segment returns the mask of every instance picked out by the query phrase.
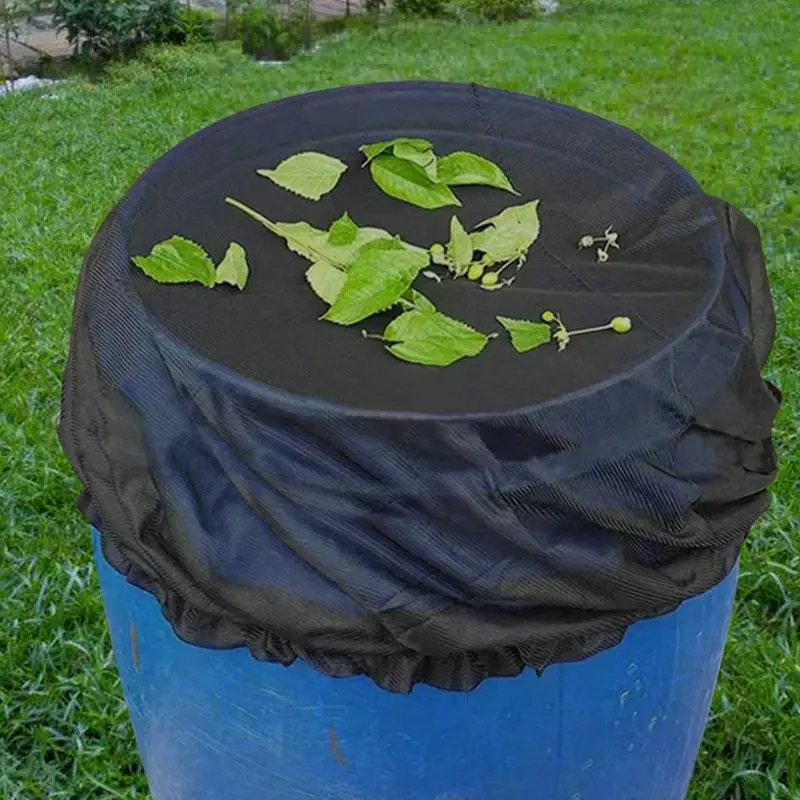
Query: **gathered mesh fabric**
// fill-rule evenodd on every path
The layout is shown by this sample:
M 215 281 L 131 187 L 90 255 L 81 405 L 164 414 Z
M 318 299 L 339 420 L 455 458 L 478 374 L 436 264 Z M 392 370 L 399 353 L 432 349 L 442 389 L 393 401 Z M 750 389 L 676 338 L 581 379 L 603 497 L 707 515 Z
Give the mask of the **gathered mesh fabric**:
M 732 569 L 748 531 L 766 507 L 777 464 L 770 434 L 781 396 L 761 375 L 776 329 L 758 231 L 737 209 L 705 194 L 682 168 L 631 132 L 575 109 L 471 85 L 400 83 L 334 90 L 293 98 L 238 114 L 196 134 L 150 167 L 105 221 L 86 257 L 78 288 L 62 408 L 61 441 L 84 487 L 81 509 L 100 530 L 105 558 L 130 581 L 156 595 L 178 636 L 193 644 L 222 648 L 247 646 L 256 659 L 289 664 L 299 657 L 330 676 L 366 675 L 389 692 L 408 692 L 418 683 L 469 691 L 484 679 L 586 658 L 619 642 L 635 621 L 662 614 L 719 583 Z M 425 212 L 384 196 L 360 167 L 359 144 L 396 136 L 424 136 L 442 153 L 470 149 L 499 163 L 525 199 L 541 198 L 542 232 L 514 286 L 485 293 L 464 280 L 423 286 L 440 310 L 488 331 L 496 314 L 533 319 L 550 307 L 574 327 L 602 324 L 617 313 L 633 318 L 632 333 L 576 337 L 564 354 L 550 347 L 523 356 L 498 340 L 480 356 L 441 370 L 400 363 L 353 330 L 318 322 L 323 306 L 304 283 L 305 261 L 222 199 L 231 194 L 277 221 L 305 220 L 324 228 L 345 210 L 360 224 L 389 228 L 417 245 L 445 240 L 453 210 L 468 228 L 517 200 L 490 188 L 457 187 L 464 208 Z M 244 244 L 252 265 L 246 291 L 154 284 L 132 267 L 130 259 L 177 232 L 200 243 L 218 260 L 230 240 Z M 253 172 L 301 150 L 321 150 L 350 165 L 337 190 L 316 205 L 284 192 Z M 607 265 L 575 247 L 579 238 L 612 226 L 620 232 L 621 249 Z

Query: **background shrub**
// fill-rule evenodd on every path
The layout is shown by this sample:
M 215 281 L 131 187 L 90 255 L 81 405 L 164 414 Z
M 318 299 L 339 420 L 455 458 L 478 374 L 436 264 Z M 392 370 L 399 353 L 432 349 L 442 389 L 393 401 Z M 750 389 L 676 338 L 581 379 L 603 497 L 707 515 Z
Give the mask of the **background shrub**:
M 447 7 L 446 0 L 396 0 L 393 4 L 394 10 L 401 14 L 410 16 L 423 17 L 439 17 L 445 14 Z
M 60 30 L 66 31 L 68 40 L 74 45 L 76 54 L 94 58 L 119 58 L 130 54 L 143 44 L 168 42 L 179 43 L 186 40 L 186 34 L 181 19 L 181 7 L 178 0 L 56 0 L 53 12 L 54 21 Z
M 181 44 L 187 39 L 182 19 L 182 13 L 183 9 L 177 0 L 144 0 L 138 40 L 137 44 L 164 43 Z
M 535 0 L 462 0 L 461 6 L 468 15 L 486 21 L 501 22 L 510 21 L 533 17 L 540 12 L 539 3 Z
M 286 17 L 282 16 L 270 5 L 256 0 L 243 6 L 237 15 L 237 32 L 242 41 L 243 52 L 259 60 L 286 60 L 309 44 L 308 39 L 310 30 L 309 21 L 305 15 L 297 13 Z
M 218 23 L 217 15 L 211 9 L 184 7 L 180 11 L 180 23 L 185 37 L 184 42 L 191 44 L 210 43 L 215 41 L 217 37 Z

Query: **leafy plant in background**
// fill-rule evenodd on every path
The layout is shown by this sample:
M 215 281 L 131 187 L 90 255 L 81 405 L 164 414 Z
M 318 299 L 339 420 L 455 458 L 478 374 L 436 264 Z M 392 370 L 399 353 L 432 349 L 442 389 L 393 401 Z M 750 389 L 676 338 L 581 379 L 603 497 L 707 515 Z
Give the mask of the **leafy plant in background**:
M 444 16 L 447 8 L 446 0 L 396 0 L 393 4 L 393 9 L 398 13 L 402 15 L 418 17 L 426 17 L 431 18 Z
M 184 37 L 183 41 L 189 44 L 213 43 L 217 38 L 217 15 L 210 9 L 187 7 L 181 9 L 179 15 L 179 21 Z
M 250 0 L 241 7 L 237 14 L 237 34 L 241 38 L 243 52 L 259 60 L 287 60 L 302 49 L 307 43 L 307 21 L 302 14 L 288 16 L 279 12 L 274 5 L 263 0 Z
M 238 15 L 243 4 L 242 0 L 225 0 L 224 7 L 223 38 L 230 39 L 236 36 Z
M 60 31 L 66 31 L 68 40 L 75 48 L 76 54 L 92 58 L 121 58 L 131 54 L 142 45 L 152 43 L 179 43 L 186 39 L 180 15 L 181 8 L 177 0 L 56 0 L 53 10 L 53 18 Z
M 448 7 L 452 15 L 458 17 L 465 17 L 483 21 L 498 22 L 506 22 L 534 17 L 542 11 L 538 0 L 454 0 Z
M 192 10 L 187 8 L 182 8 L 176 0 L 144 0 L 142 17 L 141 19 L 138 44 L 158 43 L 181 44 L 185 42 L 187 38 L 183 17 L 184 12 Z
M 123 0 L 112 2 L 108 0 L 55 0 L 53 19 L 59 31 L 66 31 L 68 41 L 74 46 L 75 54 L 90 57 L 121 57 L 129 52 L 135 45 L 139 36 L 142 15 L 139 4 Z
M 376 16 L 386 9 L 387 0 L 364 0 L 363 6 L 366 12 L 372 16 Z
M 13 67 L 10 56 L 11 48 L 11 40 L 18 32 L 17 20 L 18 18 L 18 5 L 17 0 L 0 0 L 0 34 L 2 34 L 5 46 L 4 53 L 8 54 L 7 57 Z M 3 62 L 0 62 L 1 67 Z M 0 72 L 1 77 L 3 72 Z

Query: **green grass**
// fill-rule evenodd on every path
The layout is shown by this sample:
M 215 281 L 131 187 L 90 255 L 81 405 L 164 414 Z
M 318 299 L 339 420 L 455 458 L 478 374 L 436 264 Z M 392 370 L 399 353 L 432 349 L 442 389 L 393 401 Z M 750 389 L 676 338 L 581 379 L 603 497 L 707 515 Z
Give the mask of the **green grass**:
M 0 100 L 0 269 L 4 294 L 0 325 L 0 725 L 0 797 L 9 800 L 147 798 L 112 659 L 85 526 L 71 507 L 78 486 L 55 440 L 60 384 L 70 329 L 70 305 L 82 256 L 102 216 L 151 161 L 194 131 L 230 113 L 282 96 L 340 84 L 414 78 L 480 82 L 554 99 L 601 114 L 637 130 L 688 167 L 709 191 L 737 204 L 757 222 L 763 234 L 780 321 L 780 333 L 769 371 L 788 396 L 776 431 L 783 464 L 770 517 L 759 525 L 746 546 L 736 613 L 713 712 L 690 797 L 694 800 L 797 800 L 800 796 L 800 491 L 800 441 L 798 419 L 800 387 L 800 139 L 800 17 L 795 0 L 734 0 L 649 3 L 624 0 L 575 3 L 556 19 L 515 25 L 459 28 L 435 22 L 358 30 L 283 68 L 267 68 L 244 61 L 231 49 L 153 52 L 143 61 L 117 68 L 99 85 L 77 83 L 60 91 L 62 99 L 42 99 L 28 94 Z

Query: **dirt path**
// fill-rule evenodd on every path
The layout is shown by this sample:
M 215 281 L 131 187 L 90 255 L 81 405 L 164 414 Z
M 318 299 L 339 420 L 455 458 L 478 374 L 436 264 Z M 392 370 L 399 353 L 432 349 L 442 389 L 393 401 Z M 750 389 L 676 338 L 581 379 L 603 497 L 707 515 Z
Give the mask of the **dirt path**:
M 10 53 L 6 49 L 5 42 L 0 42 L 0 70 L 8 67 L 7 58 L 9 54 L 12 62 L 24 67 L 32 63 L 36 65 L 43 54 L 56 57 L 69 55 L 72 51 L 72 47 L 67 40 L 66 35 L 57 32 L 52 23 L 52 16 L 48 14 L 34 17 L 31 22 L 20 24 L 20 31 L 11 41 Z

